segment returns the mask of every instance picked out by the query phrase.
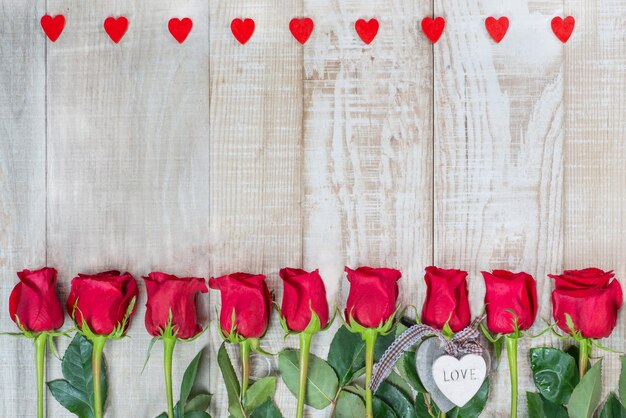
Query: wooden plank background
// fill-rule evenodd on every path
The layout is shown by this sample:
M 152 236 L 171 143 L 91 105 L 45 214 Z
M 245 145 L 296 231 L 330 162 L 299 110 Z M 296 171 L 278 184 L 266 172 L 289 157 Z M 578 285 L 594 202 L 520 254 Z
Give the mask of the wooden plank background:
M 320 268 L 327 285 L 329 300 L 343 306 L 347 292 L 342 266 L 390 266 L 403 270 L 401 300 L 420 307 L 424 299 L 423 267 L 432 264 L 469 270 L 472 312 L 479 313 L 485 288 L 479 272 L 492 267 L 527 271 L 538 277 L 542 318 L 549 319 L 551 282 L 545 274 L 592 265 L 613 270 L 626 285 L 626 145 L 626 3 L 619 0 L 524 0 L 511 4 L 495 0 L 369 1 L 295 0 L 171 1 L 108 0 L 27 2 L 7 0 L 0 5 L 0 244 L 2 331 L 15 328 L 6 313 L 8 296 L 16 280 L 15 271 L 49 264 L 59 269 L 62 298 L 67 295 L 73 274 L 115 268 L 130 271 L 138 278 L 154 270 L 207 277 L 241 270 L 267 274 L 278 301 L 282 293 L 277 271 L 282 266 Z M 140 374 L 149 338 L 143 327 L 143 299 L 128 339 L 107 345 L 111 379 L 107 416 L 155 417 L 164 408 L 159 345 L 144 374 Z M 0 416 L 32 417 L 36 410 L 30 341 L 3 338 Z M 220 342 L 214 328 L 219 296 L 214 292 L 201 302 L 212 329 L 195 343 L 178 345 L 174 381 L 181 381 L 183 364 L 207 344 L 200 380 L 215 394 L 211 411 L 214 417 L 226 417 L 226 396 L 214 357 Z M 508 369 L 504 362 L 495 376 L 485 417 L 508 416 Z M 37 22 L 44 13 L 66 15 L 66 30 L 55 44 L 46 40 Z M 445 16 L 448 27 L 438 44 L 430 45 L 418 26 L 425 15 Z M 575 15 L 578 24 L 570 41 L 563 46 L 549 30 L 554 15 Z M 317 27 L 304 47 L 290 36 L 287 24 L 293 16 L 310 16 Z M 130 29 L 119 45 L 114 45 L 101 29 L 104 18 L 127 15 Z M 485 17 L 507 15 L 512 25 L 502 44 L 493 43 L 483 28 Z M 231 19 L 253 17 L 258 28 L 249 43 L 241 47 L 230 34 Z M 169 17 L 191 17 L 195 26 L 183 46 L 175 42 L 166 30 Z M 354 20 L 373 17 L 380 21 L 380 34 L 368 47 L 354 34 Z M 526 356 L 529 345 L 557 344 L 548 337 L 523 343 L 520 391 L 532 388 Z M 616 356 L 605 354 L 604 393 L 616 388 L 619 365 Z M 295 400 L 281 384 L 276 399 L 286 417 L 294 416 Z M 264 344 L 274 352 L 284 345 L 276 316 Z M 605 344 L 623 351 L 626 332 L 623 312 L 615 333 Z M 276 369 L 275 362 L 255 357 L 254 372 L 258 377 Z M 332 334 L 317 337 L 312 350 L 325 357 Z M 47 397 L 48 416 L 69 417 L 51 396 Z M 59 364 L 50 354 L 47 371 L 49 379 L 61 376 Z M 326 417 L 329 411 L 307 411 L 309 417 Z

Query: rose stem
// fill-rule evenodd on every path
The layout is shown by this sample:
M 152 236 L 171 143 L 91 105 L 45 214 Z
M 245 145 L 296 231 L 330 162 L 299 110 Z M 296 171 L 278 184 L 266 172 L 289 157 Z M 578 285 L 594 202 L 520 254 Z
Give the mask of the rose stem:
M 366 371 L 365 385 L 366 391 L 366 418 L 374 418 L 372 403 L 372 392 L 369 386 L 371 380 L 374 360 L 374 349 L 378 331 L 375 329 L 367 329 L 363 334 L 363 338 L 365 341 L 365 346 L 366 350 L 365 357 L 366 365 L 365 363 Z
M 579 376 L 581 380 L 586 372 L 588 363 L 592 348 L 591 341 L 585 338 L 580 340 L 579 355 Z
M 303 415 L 306 394 L 307 376 L 308 370 L 309 356 L 312 334 L 307 332 L 302 332 L 300 335 L 300 369 L 299 380 L 298 401 L 296 418 L 302 418 Z
M 168 418 L 174 418 L 174 405 L 173 401 L 172 380 L 172 361 L 173 353 L 175 346 L 176 342 L 176 338 L 173 336 L 163 336 L 164 354 L 164 367 L 166 390 L 168 413 Z
M 517 418 L 518 388 L 517 351 L 517 339 L 515 336 L 505 335 L 505 340 L 509 365 L 511 390 L 511 397 L 510 418 Z
M 250 362 L 250 354 L 251 344 L 249 340 L 245 338 L 240 344 L 240 349 L 242 373 L 242 377 L 241 398 L 242 402 L 245 397 L 248 387 L 249 382 Z
M 36 367 L 37 389 L 37 418 L 44 418 L 44 370 L 46 345 L 48 334 L 44 332 L 35 337 L 36 357 Z
M 107 336 L 99 335 L 93 339 L 92 358 L 93 388 L 94 390 L 95 418 L 103 418 L 103 411 L 101 387 L 101 377 L 102 355 Z

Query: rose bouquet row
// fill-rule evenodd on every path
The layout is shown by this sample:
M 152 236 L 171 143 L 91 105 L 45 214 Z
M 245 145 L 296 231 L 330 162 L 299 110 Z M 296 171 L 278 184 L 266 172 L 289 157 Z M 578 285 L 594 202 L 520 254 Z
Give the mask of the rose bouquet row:
M 401 273 L 395 269 L 362 267 L 354 270 L 346 268 L 350 289 L 343 315 L 344 324 L 334 337 L 327 362 L 309 353 L 313 335 L 328 328 L 332 320 L 323 280 L 318 272 L 287 268 L 280 271 L 284 289 L 280 310 L 281 322 L 286 334 L 297 334 L 300 342 L 299 350 L 284 349 L 278 356 L 281 375 L 287 386 L 298 397 L 296 417 L 302 417 L 305 403 L 319 410 L 333 404 L 333 417 L 348 413 L 366 416 L 404 415 L 401 410 L 409 406 L 419 416 L 421 411 L 431 416 L 442 416 L 436 397 L 428 392 L 415 369 L 415 347 L 405 353 L 396 369 L 374 392 L 371 385 L 374 364 L 412 322 L 402 316 L 397 300 Z M 250 383 L 250 352 L 271 355 L 261 348 L 260 341 L 268 329 L 273 301 L 263 275 L 235 273 L 209 280 L 209 287 L 221 291 L 220 332 L 224 340 L 239 345 L 241 361 L 241 383 L 236 377 L 224 346 L 218 352 L 218 362 L 227 384 L 230 415 L 247 418 L 261 412 L 268 416 L 281 416 L 271 399 L 276 386 L 274 376 Z M 129 274 L 112 271 L 93 275 L 80 275 L 72 280 L 70 294 L 65 305 L 81 337 L 90 344 L 93 379 L 93 416 L 99 418 L 103 413 L 103 350 L 107 340 L 125 337 L 139 294 L 136 280 Z M 167 407 L 166 417 L 205 416 L 209 398 L 206 394 L 187 403 L 188 389 L 174 405 L 171 373 L 173 353 L 176 342 L 196 339 L 205 329 L 198 320 L 196 296 L 208 292 L 204 278 L 186 278 L 155 272 L 144 278 L 147 292 L 145 324 L 154 341 L 163 341 Z M 600 345 L 596 341 L 611 334 L 622 302 L 621 287 L 611 274 L 595 268 L 555 275 L 556 286 L 552 296 L 554 324 L 579 342 L 579 375 L 584 376 L 592 347 Z M 483 273 L 485 282 L 486 336 L 497 346 L 506 343 L 511 375 L 511 417 L 517 414 L 517 341 L 535 323 L 538 306 L 535 280 L 528 274 L 497 270 Z M 60 332 L 64 319 L 62 305 L 56 293 L 56 271 L 50 267 L 35 271 L 23 271 L 10 299 L 10 314 L 24 335 L 35 340 L 38 383 L 38 414 L 43 417 L 43 365 L 47 340 L 71 331 Z M 424 277 L 427 287 L 426 298 L 418 321 L 444 340 L 456 341 L 478 323 L 471 318 L 467 285 L 467 272 L 428 267 Z M 488 379 L 467 406 L 453 408 L 452 416 L 467 416 L 467 410 L 478 415 L 484 406 L 488 393 Z M 185 374 L 183 386 L 191 387 L 198 365 L 199 355 Z M 68 400 L 63 405 L 79 416 Z M 365 384 L 361 386 L 357 378 L 365 374 Z M 54 380 L 49 386 L 55 396 L 55 384 Z

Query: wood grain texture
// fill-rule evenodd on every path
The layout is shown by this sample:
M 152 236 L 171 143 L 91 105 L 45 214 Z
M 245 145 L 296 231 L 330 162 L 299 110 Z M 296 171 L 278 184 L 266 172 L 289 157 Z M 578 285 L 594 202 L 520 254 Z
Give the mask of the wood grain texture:
M 325 280 L 329 299 L 342 309 L 349 289 L 343 270 L 346 265 L 353 268 L 363 265 L 395 267 L 402 271 L 400 298 L 402 304 L 420 305 L 424 294 L 422 279 L 424 267 L 432 263 L 432 49 L 417 29 L 420 17 L 433 11 L 428 3 L 398 0 L 369 2 L 305 0 L 304 13 L 316 22 L 315 34 L 304 49 L 304 265 L 310 269 L 319 268 Z M 368 47 L 355 33 L 354 23 L 359 18 L 377 18 L 381 24 L 378 35 Z M 325 357 L 335 328 L 317 338 L 312 349 Z M 312 416 L 329 416 L 327 412 Z
M 45 39 L 40 30 L 37 17 L 44 12 L 40 2 L 25 2 L 18 0 L 11 0 L 0 3 L 0 274 L 0 297 L 2 313 L 0 317 L 0 331 L 17 332 L 17 328 L 8 315 L 8 302 L 10 293 L 18 280 L 15 271 L 26 268 L 37 269 L 46 264 L 45 239 L 46 230 L 45 141 Z M 34 356 L 35 348 L 31 340 L 1 336 L 2 358 L 0 365 L 1 384 L 0 415 L 19 417 L 31 417 L 36 415 L 36 401 Z
M 63 293 L 68 294 L 70 279 L 78 272 L 95 272 L 113 269 L 127 270 L 137 278 L 142 292 L 135 318 L 129 331 L 133 339 L 109 342 L 104 350 L 109 362 L 108 417 L 126 416 L 154 417 L 165 409 L 161 345 L 157 344 L 145 373 L 140 374 L 150 338 L 143 325 L 145 297 L 142 276 L 152 271 L 206 277 L 208 264 L 209 154 L 208 4 L 200 0 L 182 2 L 160 1 L 95 1 L 88 4 L 77 0 L 51 1 L 47 3 L 50 14 L 65 13 L 68 23 L 62 36 L 48 51 L 48 262 L 59 269 Z M 177 345 L 174 381 L 177 388 L 185 367 L 198 350 L 205 346 L 208 338 L 204 337 L 194 343 Z M 179 45 L 167 32 L 167 21 L 174 16 L 192 18 L 196 24 L 185 44 Z M 117 46 L 105 35 L 102 24 L 109 15 L 127 17 L 131 24 L 126 35 Z M 65 417 L 70 415 L 50 396 L 50 416 Z M 57 366 L 55 376 L 62 375 Z
M 282 287 L 277 274 L 282 266 L 300 267 L 302 259 L 301 173 L 302 169 L 302 71 L 302 49 L 289 33 L 289 20 L 300 12 L 300 0 L 276 1 L 237 0 L 233 1 L 211 1 L 210 128 L 211 151 L 210 182 L 211 197 L 210 214 L 210 269 L 212 277 L 240 271 L 266 274 L 277 301 L 281 301 Z M 227 416 L 227 396 L 216 361 L 211 363 L 214 416 Z M 230 25 L 233 18 L 253 18 L 256 23 L 255 33 L 246 45 L 240 45 L 231 34 Z M 278 315 L 273 315 L 274 319 L 264 343 L 268 350 L 276 353 L 283 345 L 283 332 L 278 321 Z M 285 416 L 293 416 L 294 398 L 280 382 L 275 398 Z M 276 364 L 256 355 L 252 371 L 255 377 L 260 377 Z M 221 341 L 217 333 L 213 331 L 211 351 L 214 359 Z M 219 292 L 211 291 L 211 306 L 220 309 Z
M 526 271 L 537 278 L 540 310 L 539 318 L 550 318 L 550 300 L 551 284 L 546 274 L 560 270 L 562 253 L 563 113 L 562 45 L 551 35 L 549 23 L 552 16 L 561 12 L 561 1 L 526 1 L 505 5 L 499 1 L 477 1 L 435 0 L 435 14 L 444 16 L 447 21 L 445 33 L 435 48 L 435 207 L 435 263 L 441 267 L 460 268 L 469 272 L 470 303 L 475 316 L 483 309 L 484 285 L 480 270 L 501 268 L 516 271 Z M 490 399 L 483 416 L 508 417 L 509 389 L 508 367 L 505 360 L 492 380 Z M 507 15 L 511 22 L 510 30 L 501 44 L 495 44 L 485 31 L 484 20 L 489 15 Z M 525 339 L 520 352 L 520 394 L 532 389 L 527 347 L 531 343 Z M 519 412 L 526 416 L 525 398 L 521 397 Z M 541 339 L 534 344 L 550 343 L 548 339 Z
M 626 285 L 626 185 L 626 99 L 626 11 L 626 3 L 615 0 L 598 3 L 573 0 L 566 0 L 564 12 L 576 17 L 576 29 L 564 52 L 566 121 L 564 131 L 565 136 L 564 241 L 564 264 L 566 268 L 582 268 L 593 266 L 614 271 L 622 286 Z M 617 389 L 620 367 L 618 356 L 604 352 L 597 352 L 603 359 L 604 395 Z M 611 338 L 601 343 L 623 352 L 626 336 L 626 311 L 622 309 L 617 326 Z

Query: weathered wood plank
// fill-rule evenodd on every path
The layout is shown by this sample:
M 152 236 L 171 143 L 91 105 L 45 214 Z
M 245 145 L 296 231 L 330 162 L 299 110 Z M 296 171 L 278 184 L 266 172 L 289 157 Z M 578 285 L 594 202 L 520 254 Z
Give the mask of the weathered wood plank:
M 626 142 L 626 103 L 625 99 L 626 85 L 626 3 L 616 0 L 597 3 L 578 0 L 566 0 L 565 12 L 576 17 L 576 30 L 564 50 L 565 66 L 565 135 L 564 242 L 564 263 L 567 268 L 581 268 L 593 266 L 614 271 L 622 286 L 626 285 L 626 194 Z M 598 356 L 604 357 L 603 376 L 605 393 L 617 389 L 620 365 L 617 355 L 597 351 Z M 623 352 L 626 335 L 626 312 L 623 308 L 615 331 L 610 339 L 601 343 Z
M 144 290 L 142 276 L 153 270 L 206 276 L 208 263 L 209 159 L 208 4 L 200 0 L 191 0 L 182 5 L 169 1 L 99 1 L 87 3 L 76 0 L 48 1 L 48 10 L 52 13 L 64 12 L 68 22 L 65 32 L 59 40 L 48 48 L 48 262 L 59 269 L 65 293 L 69 290 L 69 281 L 77 272 L 94 272 L 115 268 L 132 272 Z M 165 409 L 165 403 L 160 344 L 155 347 L 152 360 L 144 373 L 140 374 L 150 338 L 143 326 L 145 296 L 143 292 L 131 330 L 132 338 L 108 343 L 105 352 L 109 359 L 110 379 L 107 416 L 155 416 Z M 104 19 L 111 15 L 128 17 L 130 24 L 128 32 L 118 45 L 113 44 L 102 28 Z M 174 382 L 179 383 L 187 363 L 209 338 L 203 337 L 195 343 L 177 345 Z M 170 17 L 191 17 L 196 25 L 184 45 L 179 45 L 168 33 L 167 24 Z M 70 416 L 50 396 L 50 417 Z M 57 367 L 54 376 L 61 376 Z
M 267 274 L 269 287 L 275 291 L 277 301 L 281 301 L 282 285 L 277 275 L 279 268 L 286 266 L 298 267 L 301 263 L 302 233 L 301 218 L 302 120 L 302 54 L 300 46 L 291 37 L 288 26 L 290 19 L 300 12 L 301 0 L 277 1 L 238 0 L 234 1 L 211 1 L 210 120 L 211 161 L 210 174 L 211 199 L 210 212 L 210 271 L 213 277 L 238 271 Z M 211 365 L 215 416 L 226 416 L 227 397 L 217 364 L 214 360 Z M 230 27 L 233 18 L 253 18 L 256 23 L 255 33 L 246 45 L 240 45 L 231 34 Z M 263 341 L 270 351 L 276 351 L 284 346 L 278 315 L 274 315 L 273 327 Z M 281 382 L 275 398 L 285 417 L 294 416 L 293 408 L 295 404 L 291 395 Z M 211 351 L 213 360 L 221 342 L 217 333 L 213 331 Z M 267 371 L 265 360 L 258 359 L 253 371 L 257 376 Z M 219 292 L 211 291 L 211 306 L 217 308 L 219 304 Z
M 500 268 L 527 272 L 535 276 L 538 282 L 540 318 L 549 318 L 551 283 L 545 274 L 561 270 L 562 242 L 562 180 L 563 105 L 562 46 L 550 32 L 550 19 L 561 12 L 561 1 L 524 1 L 514 6 L 491 0 L 435 0 L 435 13 L 447 19 L 446 31 L 435 48 L 435 174 L 435 263 L 442 267 L 456 267 L 469 271 L 472 313 L 478 314 L 483 306 L 484 284 L 480 270 Z M 509 406 L 508 366 L 504 360 L 492 382 L 491 397 L 483 416 L 508 416 Z M 494 44 L 484 28 L 484 18 L 491 16 L 507 15 L 511 22 L 509 32 L 500 44 Z M 532 388 L 527 354 L 528 340 L 524 340 L 520 355 L 520 394 Z M 525 416 L 525 402 L 522 396 L 519 411 Z M 534 344 L 549 342 L 541 339 Z
M 24 268 L 37 268 L 45 265 L 45 219 L 46 180 L 45 167 L 46 143 L 45 126 L 45 39 L 39 27 L 38 17 L 45 13 L 42 2 L 24 2 L 17 0 L 10 0 L 0 3 L 0 197 L 0 274 L 2 278 L 0 289 L 0 299 L 2 303 L 0 330 L 14 332 L 18 330 L 8 316 L 8 304 L 9 296 L 17 280 L 15 272 Z M 0 404 L 0 416 L 31 417 L 36 415 L 36 404 L 34 354 L 34 346 L 30 340 L 6 337 L 2 338 L 2 359 L 0 369 L 2 377 Z
M 350 1 L 335 2 L 306 0 L 304 14 L 314 19 L 316 28 L 310 43 L 304 47 L 304 240 L 304 265 L 310 269 L 319 267 L 327 285 L 329 299 L 343 308 L 348 289 L 342 267 L 364 265 L 396 267 L 404 273 L 400 284 L 401 304 L 419 305 L 425 293 L 422 281 L 424 267 L 432 263 L 432 49 L 418 29 L 421 16 L 432 13 L 431 3 L 399 0 L 370 2 Z M 359 18 L 380 20 L 379 34 L 368 47 L 355 33 L 354 23 Z M 316 338 L 313 350 L 325 357 L 334 329 Z M 327 411 L 314 416 L 329 416 Z

